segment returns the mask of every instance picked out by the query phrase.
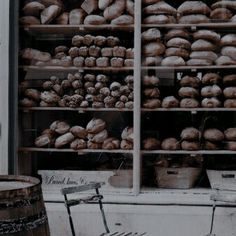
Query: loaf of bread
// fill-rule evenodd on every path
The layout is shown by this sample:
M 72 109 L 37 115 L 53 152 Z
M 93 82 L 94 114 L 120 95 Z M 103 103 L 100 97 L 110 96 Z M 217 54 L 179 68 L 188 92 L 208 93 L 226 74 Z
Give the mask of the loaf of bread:
M 83 37 L 83 44 L 87 46 L 91 46 L 94 42 L 95 37 L 93 35 L 87 34 Z
M 126 1 L 124 0 L 115 0 L 112 4 L 105 9 L 103 14 L 105 18 L 105 19 L 110 21 L 116 18 L 117 18 L 122 15 L 125 10 L 126 6 Z
M 167 96 L 169 97 L 165 97 L 162 102 L 162 107 L 165 108 L 174 108 L 179 107 L 179 101 L 173 96 Z
M 161 106 L 161 101 L 158 99 L 146 99 L 145 101 L 144 99 L 143 106 L 144 108 L 151 109 L 160 108 Z
M 86 129 L 80 126 L 73 126 L 70 130 L 70 131 L 74 136 L 75 137 L 81 139 L 85 139 L 87 137 L 87 133 L 88 134 Z
M 128 59 L 134 59 L 134 49 L 132 48 L 128 48 L 127 50 L 126 48 L 126 53 L 125 57 Z
M 96 66 L 99 67 L 109 67 L 110 65 L 110 61 L 108 57 L 100 57 L 96 59 Z
M 84 22 L 85 25 L 101 25 L 106 23 L 106 19 L 102 16 L 98 15 L 89 15 L 85 17 Z
M 188 58 L 189 56 L 189 51 L 186 50 L 186 49 L 179 47 L 169 47 L 171 48 L 167 48 L 165 51 L 165 56 L 167 57 L 172 56 L 176 56 L 184 58 Z
M 106 141 L 105 139 L 102 145 L 102 149 L 110 150 L 119 149 L 120 147 L 120 142 L 117 138 L 109 137 L 111 138 L 107 138 Z
M 209 66 L 213 64 L 213 61 L 206 59 L 191 59 L 187 61 L 187 65 L 190 66 Z
M 83 67 L 84 65 L 84 61 L 85 61 L 84 57 L 75 57 L 73 60 L 73 65 L 76 67 Z
M 90 14 L 98 9 L 98 1 L 96 0 L 84 0 L 82 4 L 81 3 L 81 8 L 88 14 Z
M 161 63 L 162 66 L 185 66 L 186 64 L 183 58 L 178 56 L 171 56 L 164 58 Z
M 173 38 L 180 38 L 189 39 L 189 32 L 187 30 L 183 29 L 172 29 L 170 30 L 166 33 L 164 37 L 165 37 L 165 40 L 169 40 Z
M 212 128 L 205 130 L 203 134 L 203 136 L 207 141 L 214 142 L 219 142 L 224 140 L 224 133 L 218 129 Z
M 193 127 L 188 127 L 184 129 L 183 129 L 180 136 L 182 140 L 198 140 L 200 139 L 200 135 L 201 135 L 199 130 Z
M 152 86 L 158 86 L 160 82 L 159 78 L 158 78 L 155 76 L 151 76 L 145 75 L 142 80 L 142 84 L 147 87 Z
M 145 97 L 154 98 L 159 98 L 160 96 L 160 92 L 158 88 L 145 88 L 143 92 L 143 93 Z
M 188 141 L 184 140 L 186 141 L 181 142 L 181 148 L 184 150 L 191 151 L 195 151 L 200 149 L 200 143 L 196 141 Z
M 26 4 L 22 10 L 25 16 L 36 16 L 36 17 L 40 15 L 41 11 L 43 11 L 45 8 L 45 6 L 39 2 L 33 1 L 34 2 L 30 2 Z
M 124 64 L 124 59 L 123 58 L 113 57 L 110 61 L 112 67 L 122 67 Z
M 98 7 L 100 10 L 104 10 L 114 1 L 112 0 L 98 0 Z
M 189 50 L 191 47 L 191 45 L 189 41 L 188 40 L 177 37 L 175 38 L 173 38 L 168 41 L 166 45 L 168 46 L 166 47 L 170 47 L 183 48 Z
M 204 98 L 201 103 L 202 107 L 205 108 L 212 108 L 221 107 L 221 105 L 222 105 L 220 100 L 218 98 L 212 97 L 210 98 Z
M 231 11 L 229 9 L 225 8 L 217 8 L 213 10 L 212 9 L 210 16 L 211 19 L 221 21 L 226 21 L 230 19 L 233 15 Z
M 157 57 L 145 57 L 143 61 L 142 60 L 142 65 L 145 66 L 157 66 L 161 64 L 162 58 L 159 56 L 155 56 Z
M 217 84 L 221 83 L 222 79 L 220 75 L 216 73 L 206 73 L 202 78 L 202 84 L 208 85 Z
M 231 0 L 220 0 L 222 1 L 217 1 L 217 2 L 211 5 L 212 10 L 213 9 L 220 8 L 226 8 L 232 10 L 236 10 L 236 2 Z
M 69 23 L 69 13 L 67 12 L 65 12 L 63 13 L 56 18 L 56 24 L 63 25 L 68 25 Z
M 121 136 L 121 138 L 124 140 L 126 140 L 130 142 L 133 142 L 134 137 L 133 134 L 133 127 L 127 127 L 122 131 Z
M 47 7 L 51 5 L 57 5 L 61 7 L 62 9 L 64 5 L 63 4 L 62 0 L 40 0 L 41 3 Z
M 94 57 L 87 57 L 85 60 L 85 66 L 88 67 L 95 67 L 96 65 L 96 58 Z
M 54 121 L 50 126 L 50 130 L 51 130 L 61 135 L 66 133 L 70 130 L 70 126 L 67 122 L 58 120 L 56 121 Z
M 95 45 L 100 47 L 105 46 L 106 42 L 106 37 L 102 36 L 96 36 L 94 39 L 94 43 Z
M 32 99 L 36 101 L 40 101 L 40 97 L 41 93 L 36 89 L 27 89 L 24 91 L 24 95 L 27 97 Z
M 34 25 L 40 25 L 41 23 L 39 19 L 33 16 L 23 16 L 25 17 L 20 17 L 19 21 L 21 25 L 27 26 Z
M 192 98 L 185 98 L 181 100 L 180 103 L 180 107 L 183 108 L 197 108 L 199 107 L 199 103 L 196 99 Z
M 143 19 L 143 23 L 146 24 L 165 24 L 176 23 L 176 19 L 172 16 L 164 15 L 150 15 L 152 16 L 148 16 Z
M 61 10 L 61 8 L 57 5 L 50 5 L 50 6 L 46 8 L 42 11 L 40 17 L 42 25 L 43 24 L 48 24 L 52 21 L 60 14 Z
M 200 14 L 197 14 L 193 15 L 187 15 L 180 17 L 179 22 L 179 23 L 184 24 L 195 24 L 206 23 L 210 22 L 210 20 L 207 16 Z
M 228 34 L 224 36 L 221 38 L 221 45 L 224 46 L 236 46 L 236 34 Z
M 40 61 L 45 62 L 49 61 L 51 60 L 51 56 L 50 53 L 40 51 L 36 49 L 28 48 L 26 48 L 22 50 L 21 54 L 23 59 L 32 60 Z
M 66 133 L 62 135 L 55 140 L 55 148 L 61 148 L 68 144 L 70 144 L 74 139 L 74 135 L 73 137 L 72 133 L 68 132 L 69 133 Z
M 229 141 L 225 142 L 225 146 L 224 144 L 225 149 L 232 151 L 236 151 L 236 142 L 234 141 Z
M 203 149 L 208 150 L 217 150 L 221 149 L 221 145 L 218 143 L 211 142 L 209 141 L 205 141 L 203 145 Z
M 185 98 L 185 97 L 188 98 L 195 98 L 199 96 L 199 91 L 197 89 L 190 87 L 183 87 L 179 89 L 178 93 L 180 97 Z
M 231 58 L 232 60 L 236 61 L 236 47 L 234 46 L 226 46 L 221 49 L 221 53 L 223 56 L 227 56 Z
M 105 121 L 104 121 L 101 119 L 96 119 L 94 118 L 87 124 L 86 129 L 88 133 L 95 134 L 100 132 L 105 129 L 106 125 Z
M 219 58 L 218 56 L 218 60 L 217 58 L 215 62 L 216 64 L 217 65 L 236 65 L 236 61 L 232 60 L 229 56 L 220 56 Z
M 114 47 L 119 45 L 120 43 L 120 41 L 118 37 L 110 36 L 108 36 L 107 39 L 107 46 L 110 47 Z
M 134 20 L 133 16 L 132 16 L 125 14 L 123 15 L 122 15 L 118 17 L 117 18 L 112 20 L 111 23 L 111 24 L 118 25 L 127 25 L 134 24 Z
M 71 142 L 70 147 L 71 149 L 78 150 L 85 149 L 87 148 L 87 144 L 85 140 L 83 139 L 77 139 L 79 138 L 75 139 L 75 140 Z
M 101 49 L 101 53 L 102 57 L 112 57 L 113 55 L 113 48 L 109 47 L 105 47 Z
M 235 86 L 236 84 L 236 74 L 230 74 L 232 75 L 228 75 L 224 76 L 223 80 L 223 84 L 229 86 Z
M 102 147 L 102 143 L 96 143 L 89 140 L 87 143 L 88 150 L 89 149 L 101 149 Z
M 224 131 L 225 139 L 229 141 L 236 141 L 236 128 L 228 128 L 228 129 Z
M 189 87 L 198 88 L 200 85 L 201 81 L 198 77 L 190 76 L 187 75 L 185 76 L 182 78 L 181 78 L 180 82 L 180 86 L 185 87 Z
M 103 130 L 95 134 L 88 134 L 88 139 L 93 142 L 96 143 L 103 143 L 108 137 L 108 133 L 106 129 Z
M 209 60 L 214 62 L 218 57 L 219 56 L 215 53 L 211 51 L 194 51 L 190 54 L 190 58 L 195 59 L 201 59 L 205 60 L 203 59 Z
M 206 86 L 201 89 L 201 96 L 204 97 L 216 97 L 221 95 L 222 93 L 222 92 L 221 88 L 217 85 L 208 85 L 210 86 Z
M 236 108 L 236 99 L 226 99 L 224 103 L 224 107 L 227 108 Z
M 60 96 L 59 96 L 53 91 L 43 91 L 45 92 L 41 92 L 40 99 L 41 97 L 41 100 L 47 103 L 56 103 L 60 100 Z
M 195 41 L 199 39 L 202 39 L 213 42 L 214 43 L 219 43 L 221 38 L 220 34 L 216 33 L 215 31 L 202 29 L 203 30 L 199 30 L 193 33 L 193 37 Z
M 164 139 L 161 144 L 161 148 L 164 150 L 179 150 L 180 148 L 180 144 L 176 138 L 166 138 L 168 139 Z
M 127 140 L 122 140 L 120 145 L 121 149 L 125 150 L 129 150 L 133 149 L 133 142 L 131 142 Z
M 202 14 L 207 15 L 209 14 L 211 10 L 204 2 L 200 1 L 186 1 L 180 5 L 177 10 L 178 12 L 179 13 L 183 15 L 198 14 Z
M 142 141 L 143 149 L 146 150 L 155 150 L 160 149 L 160 141 L 155 138 L 147 138 Z
M 195 41 L 192 45 L 191 47 L 192 51 L 214 51 L 216 49 L 216 45 L 208 41 L 203 39 L 198 39 L 200 40 Z
M 42 134 L 42 135 L 36 138 L 35 141 L 35 146 L 37 147 L 41 147 L 39 148 L 47 146 L 49 147 L 53 145 L 54 143 L 54 139 L 52 135 L 48 134 Z
M 160 1 L 160 2 L 155 3 L 144 8 L 143 11 L 144 14 L 154 14 L 158 15 L 159 14 L 167 14 L 174 15 L 176 13 L 176 9 L 165 2 L 164 1 Z
M 25 98 L 19 101 L 19 105 L 23 107 L 36 107 L 37 105 L 37 104 L 34 100 L 27 98 Z
M 149 57 L 153 57 L 158 56 L 164 53 L 165 52 L 165 48 L 164 44 L 163 44 L 160 42 L 151 42 L 143 46 L 143 55 Z
M 143 42 L 156 41 L 160 40 L 161 36 L 161 33 L 159 29 L 155 28 L 151 28 L 143 32 L 142 33 L 141 37 Z
M 236 97 L 236 87 L 228 87 L 223 90 L 223 95 L 224 93 L 225 98 L 235 99 Z

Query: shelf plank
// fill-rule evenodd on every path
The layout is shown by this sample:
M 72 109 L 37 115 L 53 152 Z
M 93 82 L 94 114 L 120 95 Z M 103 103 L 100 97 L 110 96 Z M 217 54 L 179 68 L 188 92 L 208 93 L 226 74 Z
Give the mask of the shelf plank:
M 81 24 L 83 25 L 32 25 L 25 27 L 23 27 L 25 31 L 30 33 L 37 34 L 60 34 L 64 35 L 80 33 L 82 31 L 98 31 L 102 30 L 121 31 L 129 31 L 133 32 L 134 30 L 134 25 L 114 25 L 110 24 L 96 25 L 87 25 Z
M 46 148 L 28 147 L 21 147 L 17 150 L 20 152 L 49 152 L 64 153 L 62 152 L 69 153 L 76 153 L 80 154 L 95 153 L 123 153 L 132 154 L 133 152 L 133 150 L 126 150 L 116 149 L 112 150 L 98 149 L 83 149 L 79 150 L 67 149 L 62 149 L 50 148 Z
M 224 155 L 236 155 L 236 151 L 222 150 L 200 150 L 196 151 L 178 150 L 173 151 L 169 150 L 143 150 L 142 149 L 141 154 L 170 154 L 191 155 Z
M 182 24 L 178 23 L 166 24 L 142 24 L 142 28 L 151 28 L 149 27 L 166 28 L 200 28 L 204 27 L 211 28 L 215 28 L 219 29 L 232 28 L 236 27 L 236 22 L 231 22 L 227 21 L 225 22 L 212 22 L 208 23 L 192 24 Z
M 211 66 L 168 66 L 142 66 L 142 70 L 189 70 L 193 71 L 198 70 L 203 70 L 220 69 L 236 69 L 236 65 L 213 65 Z
M 133 69 L 133 67 L 76 67 L 72 66 L 70 67 L 52 66 L 29 66 L 21 65 L 20 64 L 19 69 L 22 69 L 26 71 L 43 71 L 41 70 L 48 71 L 66 72 L 77 71 L 82 71 L 86 70 L 95 71 L 117 71 L 115 72 L 124 71 L 132 71 Z
M 96 112 L 96 111 L 101 112 L 120 112 L 133 112 L 133 110 L 131 109 L 123 108 L 119 109 L 115 108 L 78 108 L 60 107 L 20 107 L 19 110 L 22 110 L 26 112 L 31 111 L 70 111 L 83 112 L 87 112 L 91 111 Z
M 220 107 L 222 108 L 160 108 L 152 109 L 142 108 L 141 111 L 144 112 L 166 111 L 170 111 L 174 112 L 178 111 L 179 112 L 198 112 L 202 111 L 209 112 L 216 112 L 220 111 L 229 112 L 236 111 L 236 108 L 226 108 Z

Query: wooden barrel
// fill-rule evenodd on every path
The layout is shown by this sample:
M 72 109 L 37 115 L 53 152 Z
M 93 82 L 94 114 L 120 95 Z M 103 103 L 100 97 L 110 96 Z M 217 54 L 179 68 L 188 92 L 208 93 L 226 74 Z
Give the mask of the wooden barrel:
M 0 236 L 4 235 L 5 236 L 49 236 L 50 234 L 46 212 L 43 199 L 40 181 L 36 178 L 24 176 L 4 176 L 0 175 Z

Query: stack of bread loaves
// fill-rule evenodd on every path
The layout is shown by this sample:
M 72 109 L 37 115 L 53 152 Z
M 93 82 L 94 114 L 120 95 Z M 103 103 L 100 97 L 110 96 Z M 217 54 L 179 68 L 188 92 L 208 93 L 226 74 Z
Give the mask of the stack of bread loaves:
M 179 96 L 181 97 L 180 106 L 182 108 L 195 108 L 199 107 L 199 103 L 198 99 L 199 97 L 199 93 L 200 79 L 197 77 L 191 76 L 185 75 L 187 76 L 182 77 L 180 81 L 180 85 L 181 87 L 178 92 Z
M 134 149 L 133 148 L 133 139 L 134 141 L 133 127 L 127 127 L 122 131 L 121 136 L 122 139 L 121 144 L 121 149 L 126 150 Z
M 142 84 L 144 88 L 143 91 L 144 100 L 143 103 L 143 107 L 151 109 L 158 108 L 161 106 L 161 102 L 159 98 L 160 96 L 160 92 L 158 88 L 159 82 L 159 78 L 158 78 L 155 76 L 144 76 L 142 80 Z
M 86 0 L 80 1 L 67 9 L 68 4 L 64 4 L 62 0 L 42 0 L 38 1 L 27 1 L 22 10 L 24 16 L 20 18 L 20 23 L 24 25 L 28 25 L 51 24 L 49 23 L 64 25 L 70 24 L 71 25 L 77 25 L 81 24 L 90 25 L 112 24 L 117 25 L 125 25 L 134 23 L 134 4 L 133 0 Z
M 209 128 L 211 129 L 207 129 L 203 132 L 204 142 L 203 148 L 206 150 L 216 150 L 221 149 L 222 145 L 222 141 L 224 140 L 224 133 L 218 129 L 214 128 Z
M 185 1 L 178 7 L 177 11 L 179 15 L 179 17 L 178 22 L 182 24 L 194 24 L 205 23 L 209 22 L 209 20 L 208 16 L 210 13 L 211 9 L 202 1 Z
M 164 1 L 154 0 L 144 0 L 143 3 L 144 4 L 143 13 L 144 17 L 143 22 L 145 24 L 161 24 L 176 23 L 176 9 L 168 4 Z
M 217 49 L 217 45 L 219 45 L 220 39 L 220 35 L 215 32 L 211 30 L 200 30 L 193 33 L 193 39 L 196 40 L 192 43 L 191 48 L 190 60 L 187 63 L 187 65 L 192 66 L 208 66 L 212 65 L 216 61 L 218 57 L 216 53 L 215 52 Z
M 192 151 L 201 149 L 200 148 L 200 131 L 197 129 L 193 127 L 190 127 L 183 129 L 180 136 L 182 141 L 181 143 L 181 147 L 183 150 L 187 150 Z
M 236 108 L 236 75 L 234 74 L 228 74 L 230 75 L 225 75 L 223 78 L 223 83 L 225 87 L 225 89 L 223 91 L 225 99 L 224 103 L 224 107 L 227 108 Z
M 225 149 L 233 151 L 236 151 L 236 128 L 228 128 L 228 129 L 224 131 L 225 139 L 226 139 L 225 144 Z

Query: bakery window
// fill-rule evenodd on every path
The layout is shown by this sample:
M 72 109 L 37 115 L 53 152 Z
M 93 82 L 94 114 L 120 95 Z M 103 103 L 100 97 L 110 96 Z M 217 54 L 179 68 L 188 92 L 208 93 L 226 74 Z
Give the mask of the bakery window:
M 93 181 L 104 182 L 104 192 L 137 195 L 144 192 L 185 189 L 202 189 L 206 191 L 212 187 L 210 180 L 216 180 L 211 171 L 215 169 L 214 176 L 224 171 L 220 183 L 234 177 L 236 146 L 236 122 L 235 118 L 236 98 L 236 43 L 235 2 L 220 1 L 179 1 L 175 3 L 168 1 L 132 0 L 112 1 L 80 0 L 82 1 L 43 0 L 39 2 L 33 1 L 16 1 L 11 5 L 14 10 L 13 26 L 17 26 L 19 21 L 19 28 L 11 30 L 14 48 L 19 48 L 19 55 L 12 56 L 19 71 L 11 73 L 15 82 L 12 91 L 12 112 L 17 115 L 12 117 L 13 135 L 11 154 L 11 169 L 17 173 L 41 176 L 45 191 L 56 191 L 63 185 L 81 184 Z

